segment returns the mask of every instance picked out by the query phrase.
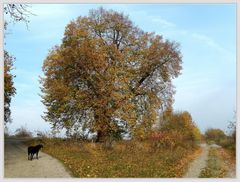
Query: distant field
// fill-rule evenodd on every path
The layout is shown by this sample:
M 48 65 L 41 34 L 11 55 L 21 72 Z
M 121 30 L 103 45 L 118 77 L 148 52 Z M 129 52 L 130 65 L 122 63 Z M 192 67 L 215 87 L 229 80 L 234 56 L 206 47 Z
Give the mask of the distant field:
M 28 142 L 28 144 L 32 144 L 41 142 L 45 145 L 43 151 L 62 161 L 69 170 L 71 170 L 75 177 L 98 177 L 102 178 L 115 177 L 154 177 L 158 178 L 171 177 L 182 177 L 185 173 L 190 162 L 202 151 L 199 147 L 191 150 L 179 147 L 173 150 L 159 150 L 161 149 L 154 150 L 149 143 L 145 142 L 122 141 L 115 143 L 113 150 L 107 150 L 103 149 L 101 144 L 83 142 L 65 141 L 58 139 L 45 139 L 40 141 L 35 139 Z

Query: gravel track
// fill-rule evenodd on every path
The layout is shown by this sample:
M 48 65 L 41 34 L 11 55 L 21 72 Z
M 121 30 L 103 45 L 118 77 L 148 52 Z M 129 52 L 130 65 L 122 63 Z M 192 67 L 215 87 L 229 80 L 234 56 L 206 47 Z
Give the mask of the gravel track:
M 71 177 L 70 173 L 66 170 L 62 163 L 60 162 L 56 159 L 42 152 L 39 153 L 39 160 L 35 159 L 31 161 L 27 159 L 27 146 L 23 145 L 22 140 L 20 139 L 10 138 L 12 139 L 5 139 L 4 148 L 4 177 L 7 178 L 69 178 Z
M 201 171 L 207 164 L 208 155 L 209 147 L 207 144 L 201 144 L 202 149 L 202 153 L 189 165 L 189 168 L 187 172 L 183 178 L 198 178 L 201 172 Z
M 210 146 L 206 144 L 201 144 L 202 149 L 202 153 L 191 163 L 190 162 L 189 168 L 187 172 L 183 177 L 186 178 L 198 178 L 200 175 L 201 171 L 205 166 L 206 168 L 207 162 L 209 149 L 210 147 L 217 148 L 221 148 L 221 146 L 214 144 L 210 145 Z M 232 165 L 227 163 L 228 162 L 227 158 L 224 162 L 228 171 L 225 177 L 226 178 L 235 178 L 236 176 L 236 171 L 235 166 Z

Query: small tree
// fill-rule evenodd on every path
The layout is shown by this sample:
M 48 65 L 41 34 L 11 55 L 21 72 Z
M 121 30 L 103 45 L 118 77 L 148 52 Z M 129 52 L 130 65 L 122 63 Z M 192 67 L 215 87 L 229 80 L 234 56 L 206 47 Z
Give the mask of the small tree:
M 226 136 L 223 130 L 219 129 L 215 129 L 212 128 L 208 129 L 207 129 L 205 133 L 205 138 L 207 142 L 216 142 L 214 143 L 219 144 L 221 140 L 224 140 L 222 139 L 226 138 Z
M 20 137 L 32 137 L 32 132 L 29 131 L 26 127 L 22 126 L 15 131 L 15 136 Z
M 193 148 L 197 146 L 201 139 L 201 135 L 200 131 L 193 121 L 191 116 L 190 113 L 186 112 L 173 112 L 171 108 L 170 108 L 163 112 L 160 128 L 154 132 L 153 133 L 151 137 L 151 138 L 154 142 L 154 146 L 159 146 L 165 148 L 170 148 L 172 149 L 178 146 L 189 148 Z
M 234 120 L 229 122 L 228 129 L 229 129 L 228 140 L 223 147 L 227 148 L 231 150 L 236 156 L 236 118 L 234 118 Z
M 229 122 L 228 128 L 229 130 L 229 134 L 232 139 L 234 142 L 235 144 L 236 142 L 236 121 L 234 118 L 234 120 Z

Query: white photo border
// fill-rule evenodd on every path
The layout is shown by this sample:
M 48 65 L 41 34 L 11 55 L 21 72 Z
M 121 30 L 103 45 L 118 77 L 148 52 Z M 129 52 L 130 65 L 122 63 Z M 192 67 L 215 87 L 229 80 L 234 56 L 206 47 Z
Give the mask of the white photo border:
M 60 182 L 75 181 L 93 182 L 98 181 L 111 181 L 115 182 L 126 181 L 134 181 L 132 182 L 141 181 L 175 181 L 186 182 L 184 181 L 199 182 L 207 181 L 210 182 L 217 181 L 238 182 L 240 179 L 240 162 L 239 158 L 240 136 L 240 125 L 239 121 L 240 115 L 240 111 L 238 105 L 240 102 L 240 97 L 238 93 L 240 93 L 240 61 L 239 63 L 240 53 L 239 49 L 240 47 L 240 38 L 239 34 L 240 30 L 240 0 L 2 0 L 0 3 L 0 25 L 1 29 L 0 34 L 0 55 L 1 59 L 0 68 L 0 105 L 0 152 L 0 181 L 7 181 L 11 182 L 20 181 L 28 182 L 37 181 L 56 181 Z M 3 60 L 4 58 L 3 49 L 4 45 L 3 22 L 3 3 L 18 3 L 41 4 L 71 4 L 69 3 L 93 4 L 151 4 L 153 3 L 160 4 L 218 4 L 233 3 L 237 5 L 236 20 L 237 27 L 236 34 L 236 48 L 237 52 L 236 59 L 236 72 L 237 70 L 236 79 L 237 88 L 236 93 L 236 114 L 237 125 L 236 164 L 236 178 L 198 178 L 194 179 L 188 178 L 129 178 L 96 178 L 98 179 L 90 178 L 68 178 L 70 179 L 62 178 L 46 178 L 48 179 L 40 178 L 4 178 L 4 93 L 4 64 Z

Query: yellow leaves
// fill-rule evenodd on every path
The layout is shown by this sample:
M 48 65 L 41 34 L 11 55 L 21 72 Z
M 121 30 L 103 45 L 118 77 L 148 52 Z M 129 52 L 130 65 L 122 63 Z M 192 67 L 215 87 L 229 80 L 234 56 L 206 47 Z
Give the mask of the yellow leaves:
M 148 130 L 157 118 L 157 110 L 164 104 L 170 106 L 173 95 L 170 79 L 173 73 L 176 77 L 182 60 L 178 56 L 178 52 L 174 48 L 174 44 L 168 41 L 164 42 L 162 38 L 152 33 L 144 32 L 133 24 L 129 18 L 121 13 L 110 10 L 108 11 L 101 8 L 96 10 L 92 10 L 87 17 L 78 17 L 77 20 L 69 23 L 66 28 L 63 40 L 60 46 L 53 48 L 44 62 L 43 68 L 45 76 L 42 80 L 44 96 L 43 97 L 43 103 L 48 106 L 47 119 L 52 121 L 59 120 L 59 112 L 68 119 L 77 118 L 71 115 L 76 112 L 76 115 L 86 108 L 92 111 L 86 114 L 89 122 L 93 122 L 93 127 L 98 126 L 114 127 L 108 123 L 113 123 L 116 118 L 123 120 L 132 126 L 141 125 L 144 129 Z M 166 58 L 168 54 L 166 64 L 161 62 Z M 101 116 L 101 119 L 95 117 L 96 115 Z M 157 79 L 162 81 L 161 83 L 156 81 Z M 164 89 L 166 84 L 169 88 Z M 57 103 L 52 104 L 53 100 Z M 162 77 L 168 77 L 168 80 Z M 97 128 L 90 128 L 94 130 Z
M 11 120 L 11 116 L 10 118 L 11 113 L 10 106 L 11 102 L 11 98 L 16 94 L 16 90 L 13 84 L 13 77 L 14 79 L 15 75 L 13 75 L 11 71 L 13 68 L 13 63 L 15 58 L 9 55 L 7 51 L 4 51 L 4 123 L 10 122 Z
M 195 125 L 192 120 L 191 115 L 187 112 L 181 112 L 173 113 L 172 109 L 168 109 L 170 110 L 164 112 L 163 115 L 161 123 L 161 127 L 159 130 L 159 134 L 163 135 L 160 138 L 156 139 L 156 142 L 159 142 L 161 146 L 162 145 L 166 147 L 172 147 L 183 146 L 187 148 L 195 148 L 198 143 L 200 139 L 201 135 L 199 130 Z
M 111 94 L 111 98 L 113 98 L 113 100 L 118 100 L 122 98 L 123 98 L 123 94 L 122 94 L 118 92 L 112 92 Z

